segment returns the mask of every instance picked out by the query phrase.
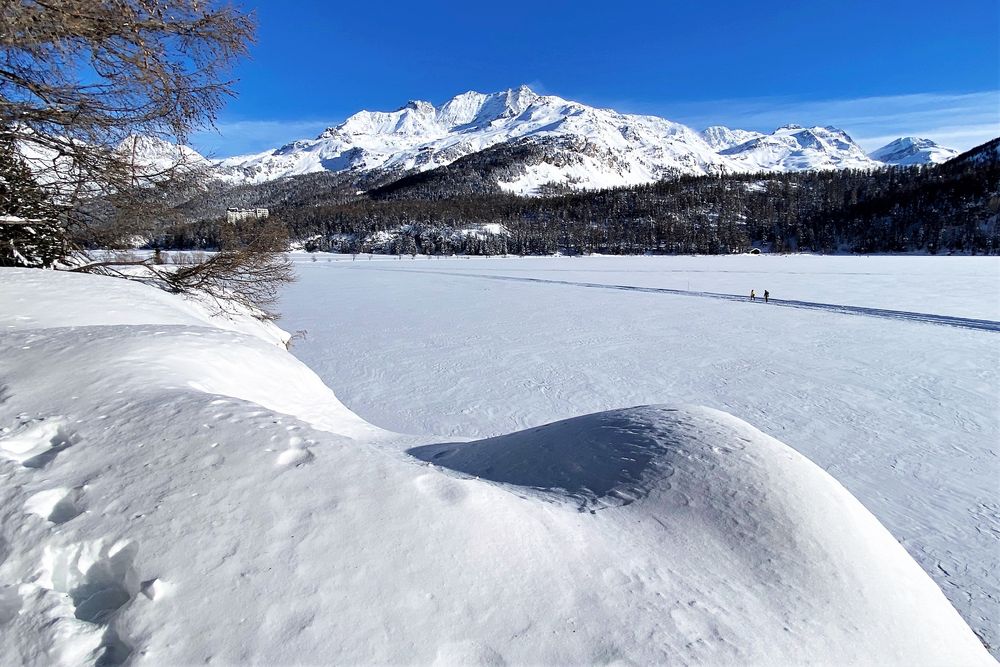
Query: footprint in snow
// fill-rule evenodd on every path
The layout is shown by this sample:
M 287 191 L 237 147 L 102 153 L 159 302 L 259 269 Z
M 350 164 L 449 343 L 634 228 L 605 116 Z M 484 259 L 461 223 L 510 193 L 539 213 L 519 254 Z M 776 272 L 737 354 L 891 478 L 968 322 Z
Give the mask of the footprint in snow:
M 76 435 L 66 428 L 65 422 L 60 418 L 38 419 L 25 420 L 8 435 L 0 440 L 0 456 L 15 461 L 28 468 L 44 468 L 63 450 L 76 443 Z
M 298 467 L 306 464 L 310 462 L 315 458 L 313 453 L 306 447 L 303 441 L 300 437 L 294 436 L 289 439 L 289 447 L 278 455 L 276 461 L 277 465 L 287 467 L 291 466 Z
M 425 495 L 439 499 L 446 504 L 453 505 L 460 503 L 466 496 L 465 482 L 454 478 L 448 475 L 436 471 L 418 476 L 413 482 L 419 492 Z
M 27 499 L 24 505 L 26 511 L 37 515 L 54 524 L 62 524 L 67 522 L 83 513 L 84 507 L 81 501 L 82 493 L 82 488 L 69 489 L 62 487 L 58 487 L 36 493 Z

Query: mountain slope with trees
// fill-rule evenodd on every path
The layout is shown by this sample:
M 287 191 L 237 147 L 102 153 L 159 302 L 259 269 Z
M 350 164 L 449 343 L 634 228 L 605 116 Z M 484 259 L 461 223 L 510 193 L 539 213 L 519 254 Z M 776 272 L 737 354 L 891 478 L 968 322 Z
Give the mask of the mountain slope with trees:
M 211 193 L 218 216 L 225 205 L 268 206 L 287 225 L 291 237 L 312 249 L 344 252 L 509 254 L 586 253 L 624 254 L 745 252 L 756 246 L 778 251 L 849 252 L 943 252 L 996 253 L 1000 248 L 1000 159 L 997 139 L 940 165 L 854 170 L 676 177 L 653 184 L 597 191 L 562 191 L 546 197 L 523 197 L 505 192 L 498 184 L 544 153 L 533 140 L 493 147 L 434 170 L 409 174 L 385 184 L 369 175 L 313 174 Z M 218 221 L 192 220 L 162 227 L 150 244 L 172 248 L 210 248 L 218 241 Z M 202 208 L 201 202 L 186 204 L 192 213 Z

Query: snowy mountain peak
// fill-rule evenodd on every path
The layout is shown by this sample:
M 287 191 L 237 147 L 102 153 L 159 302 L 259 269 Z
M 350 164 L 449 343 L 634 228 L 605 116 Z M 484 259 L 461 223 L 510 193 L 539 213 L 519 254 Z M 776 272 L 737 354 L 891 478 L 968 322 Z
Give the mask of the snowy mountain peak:
M 421 100 L 410 100 L 402 109 L 410 109 L 419 113 L 425 114 L 429 114 L 435 111 L 434 105 L 429 102 Z
M 362 111 L 353 115 L 336 127 L 329 128 L 317 137 L 317 141 L 335 138 L 369 135 L 392 135 L 437 137 L 470 126 L 486 125 L 501 118 L 513 118 L 521 113 L 540 97 L 525 85 L 518 88 L 490 94 L 469 91 L 456 96 L 438 106 L 424 100 L 412 100 L 394 112 L 380 112 Z
M 511 89 L 507 91 L 507 96 L 512 105 L 524 108 L 542 97 L 526 85 L 522 85 L 515 89 Z
M 516 117 L 541 98 L 529 88 L 523 85 L 516 89 L 510 89 L 490 94 L 484 94 L 472 91 L 456 96 L 439 107 L 437 113 L 439 122 L 450 129 L 457 129 L 467 125 L 474 126 L 486 125 L 500 119 Z
M 121 158 L 128 163 L 136 176 L 155 180 L 166 176 L 168 172 L 178 173 L 191 172 L 210 167 L 210 162 L 195 150 L 183 145 L 174 143 L 163 138 L 152 136 L 138 136 L 132 135 L 123 140 L 116 149 Z
M 722 150 L 745 143 L 753 139 L 763 136 L 762 133 L 738 129 L 734 129 L 723 126 L 710 126 L 700 133 L 701 138 L 715 150 Z
M 626 114 L 537 93 L 525 85 L 490 93 L 466 91 L 438 105 L 416 99 L 393 111 L 360 111 L 311 140 L 298 141 L 265 153 L 222 160 L 219 166 L 221 177 L 236 182 L 257 182 L 320 171 L 365 173 L 379 171 L 396 174 L 435 169 L 471 154 L 502 145 L 532 144 L 541 159 L 522 164 L 512 157 L 509 179 L 497 185 L 514 193 L 533 194 L 554 186 L 577 188 L 606 188 L 647 183 L 676 175 L 836 169 L 876 169 L 884 164 L 870 157 L 842 130 L 833 126 L 808 128 L 794 124 L 783 125 L 770 134 L 714 125 L 701 132 L 656 116 Z
M 944 162 L 959 154 L 955 150 L 944 147 L 929 139 L 914 137 L 901 137 L 870 153 L 869 158 L 888 164 L 905 166 L 909 165 L 932 164 Z
M 135 156 L 137 161 L 146 161 L 183 156 L 188 159 L 204 161 L 203 157 L 193 149 L 155 136 L 145 136 L 131 135 L 120 142 L 116 149 L 121 153 Z
M 818 127 L 806 128 L 799 125 L 789 124 L 778 128 L 772 134 L 759 136 L 744 143 L 720 150 L 719 154 L 727 157 L 742 165 L 744 171 L 796 171 L 822 169 L 842 169 L 846 168 L 867 169 L 876 168 L 878 164 L 866 156 L 862 149 L 844 131 L 834 127 Z

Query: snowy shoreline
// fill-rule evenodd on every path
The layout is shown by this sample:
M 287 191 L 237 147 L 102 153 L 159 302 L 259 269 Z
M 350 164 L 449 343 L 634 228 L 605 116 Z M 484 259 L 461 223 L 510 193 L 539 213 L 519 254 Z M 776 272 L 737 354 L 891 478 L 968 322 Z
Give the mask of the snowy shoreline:
M 599 412 L 464 445 L 440 437 L 399 435 L 367 423 L 342 404 L 313 371 L 285 350 L 280 336 L 255 322 L 219 319 L 188 301 L 127 281 L 46 271 L 1 269 L 0 303 L 0 661 L 12 664 L 170 664 L 202 662 L 519 664 L 528 663 L 777 663 L 995 664 L 940 590 L 873 515 L 826 472 L 787 446 L 725 412 L 689 406 L 650 406 Z

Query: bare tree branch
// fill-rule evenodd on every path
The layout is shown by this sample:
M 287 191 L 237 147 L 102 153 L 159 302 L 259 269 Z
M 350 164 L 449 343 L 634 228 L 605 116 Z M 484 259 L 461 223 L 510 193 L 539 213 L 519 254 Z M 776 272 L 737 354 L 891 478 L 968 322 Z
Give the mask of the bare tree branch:
M 207 166 L 181 147 L 195 129 L 213 124 L 221 107 L 234 92 L 229 70 L 236 60 L 246 55 L 254 33 L 254 19 L 229 5 L 203 0 L 21 0 L 0 2 L 0 143 L 18 149 L 30 166 L 38 185 L 61 212 L 65 233 L 78 249 L 127 247 L 148 232 L 154 219 L 162 221 L 179 195 L 203 184 Z M 291 268 L 283 254 L 288 242 L 278 223 L 273 221 L 251 228 L 229 229 L 221 251 L 194 265 L 162 267 L 150 260 L 97 259 L 72 269 L 143 280 L 173 291 L 205 294 L 220 302 L 229 299 L 265 314 L 281 283 L 292 279 Z M 178 145 L 168 160 L 150 158 L 145 149 L 156 138 Z

